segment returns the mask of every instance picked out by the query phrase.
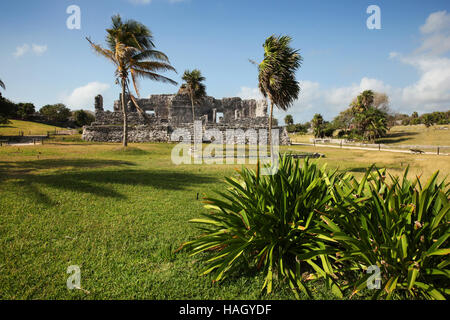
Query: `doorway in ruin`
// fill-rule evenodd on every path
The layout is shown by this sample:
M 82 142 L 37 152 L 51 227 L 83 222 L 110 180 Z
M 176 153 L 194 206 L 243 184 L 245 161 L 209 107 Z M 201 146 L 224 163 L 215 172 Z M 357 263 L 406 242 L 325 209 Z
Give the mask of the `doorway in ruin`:
M 216 123 L 222 123 L 224 118 L 224 113 L 222 112 L 217 112 L 216 115 Z

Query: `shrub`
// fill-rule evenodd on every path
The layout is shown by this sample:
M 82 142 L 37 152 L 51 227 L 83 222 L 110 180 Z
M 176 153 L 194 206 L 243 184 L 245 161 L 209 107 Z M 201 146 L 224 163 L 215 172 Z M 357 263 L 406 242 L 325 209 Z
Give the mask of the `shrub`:
M 274 273 L 287 280 L 297 298 L 299 289 L 309 296 L 308 289 L 303 285 L 301 269 L 307 267 L 326 278 L 326 283 L 333 292 L 340 295 L 339 289 L 325 270 L 330 270 L 331 264 L 326 255 L 336 250 L 326 245 L 326 241 L 318 233 L 318 212 L 326 211 L 331 199 L 330 187 L 338 176 L 333 172 L 318 168 L 316 164 L 305 160 L 302 167 L 299 162 L 290 157 L 284 156 L 280 160 L 278 173 L 266 177 L 259 174 L 259 164 L 256 172 L 244 168 L 239 174 L 241 179 L 225 178 L 230 187 L 227 193 L 217 193 L 225 199 L 207 198 L 207 208 L 214 211 L 203 218 L 190 221 L 201 224 L 204 235 L 183 245 L 195 254 L 209 252 L 208 266 L 204 274 L 215 272 L 215 281 L 222 281 L 228 271 L 235 268 L 241 262 L 246 262 L 265 272 L 264 288 L 271 293 Z
M 449 217 L 450 211 L 449 195 L 450 191 L 444 181 L 437 183 L 438 172 L 435 173 L 423 188 L 418 178 L 411 182 L 407 177 L 408 170 L 405 171 L 402 181 L 398 178 L 390 176 L 393 182 L 387 183 L 383 171 L 370 172 L 370 168 L 360 183 L 336 185 L 334 194 L 335 204 L 332 217 L 334 224 L 323 224 L 324 228 L 328 229 L 332 238 L 342 247 L 341 258 L 337 261 L 346 264 L 347 270 L 362 271 L 375 264 L 380 269 L 382 278 L 382 290 L 375 290 L 373 298 L 392 298 L 395 292 L 399 297 L 408 298 L 444 299 L 449 292 L 450 283 L 449 258 L 450 250 L 448 240 L 450 233 Z M 366 287 L 366 280 L 371 274 L 367 274 L 359 280 L 350 284 L 353 288 L 353 294 Z

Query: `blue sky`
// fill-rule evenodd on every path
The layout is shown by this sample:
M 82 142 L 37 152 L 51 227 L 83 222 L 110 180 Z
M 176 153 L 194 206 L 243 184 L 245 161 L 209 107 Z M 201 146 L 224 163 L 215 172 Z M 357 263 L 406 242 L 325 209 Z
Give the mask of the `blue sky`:
M 111 108 L 120 90 L 114 82 L 114 70 L 111 64 L 93 53 L 85 39 L 86 35 L 98 43 L 104 43 L 105 29 L 110 26 L 110 17 L 119 12 L 123 17 L 135 19 L 147 25 L 153 31 L 156 47 L 167 54 L 178 73 L 164 74 L 180 82 L 184 69 L 199 68 L 205 76 L 208 94 L 217 98 L 236 96 L 247 98 L 257 97 L 257 70 L 247 59 L 262 60 L 262 43 L 270 34 L 289 34 L 293 39 L 292 46 L 299 49 L 305 61 L 296 76 L 302 85 L 302 93 L 288 113 L 293 114 L 297 122 L 309 121 L 315 112 L 321 113 L 329 120 L 348 105 L 354 95 L 365 89 L 385 92 L 391 97 L 391 109 L 408 113 L 450 109 L 450 2 L 446 0 L 414 1 L 393 0 L 387 1 L 366 1 L 352 0 L 330 1 L 176 0 L 98 0 L 94 1 L 74 0 L 16 0 L 0 2 L 0 32 L 2 43 L 0 50 L 0 77 L 8 88 L 2 95 L 16 101 L 31 101 L 39 108 L 44 104 L 62 102 L 74 109 L 93 109 L 93 98 L 98 92 L 104 96 L 104 105 Z M 141 81 L 141 96 L 176 92 L 178 87 L 147 81 Z M 81 8 L 81 30 L 70 30 L 66 27 L 67 7 L 74 4 Z M 368 30 L 366 7 L 377 4 L 381 10 L 381 30 Z M 276 116 L 283 117 L 285 113 L 277 112 Z

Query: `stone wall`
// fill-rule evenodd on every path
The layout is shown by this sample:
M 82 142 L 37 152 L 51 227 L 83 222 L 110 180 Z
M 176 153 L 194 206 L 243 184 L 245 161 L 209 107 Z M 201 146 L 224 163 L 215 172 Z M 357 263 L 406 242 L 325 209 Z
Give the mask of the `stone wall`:
M 169 142 L 170 136 L 169 131 L 167 126 L 153 126 L 140 125 L 136 126 L 130 126 L 128 129 L 128 142 Z M 105 142 L 121 142 L 123 137 L 123 127 L 115 125 L 103 125 L 101 126 L 98 125 L 94 126 L 85 126 L 83 129 L 82 139 L 86 141 Z
M 267 102 L 264 100 L 242 100 L 240 97 L 217 99 L 207 96 L 194 108 L 195 116 L 196 120 L 203 118 L 207 118 L 209 122 L 217 123 L 219 119 L 217 119 L 217 114 L 222 112 L 223 116 L 222 122 L 231 123 L 236 120 L 259 117 L 260 118 L 267 117 Z M 140 108 L 145 111 L 152 111 L 157 118 L 175 125 L 176 124 L 187 123 L 193 121 L 192 108 L 189 96 L 185 94 L 164 94 L 162 95 L 153 95 L 148 98 L 142 99 L 137 99 L 137 103 Z M 126 97 L 127 110 L 132 113 L 136 112 L 136 108 L 130 99 Z M 114 112 L 121 112 L 121 96 L 114 104 Z M 100 111 L 104 108 L 95 108 Z
M 186 129 L 193 135 L 192 107 L 188 96 L 184 94 L 177 94 L 173 95 L 153 95 L 147 99 L 138 99 L 138 106 L 145 111 L 152 111 L 152 114 L 142 114 L 136 110 L 131 100 L 127 98 L 128 138 L 130 142 L 170 142 L 171 133 L 177 129 Z M 206 129 L 218 129 L 225 135 L 227 129 L 240 129 L 250 134 L 254 134 L 252 130 L 268 129 L 267 104 L 266 100 L 243 100 L 239 98 L 232 98 L 216 99 L 212 97 L 206 97 L 200 105 L 195 107 L 196 120 L 202 120 L 203 136 Z M 82 138 L 87 141 L 112 142 L 122 142 L 123 128 L 123 114 L 121 110 L 121 98 L 115 102 L 113 112 L 104 110 L 102 96 L 98 95 L 95 99 L 95 122 L 90 125 L 84 127 Z M 279 127 L 281 144 L 291 144 L 285 128 Z M 239 143 L 247 143 L 255 140 L 250 137 L 244 137 L 245 141 L 235 141 Z M 219 122 L 218 113 L 222 113 L 222 118 Z M 209 140 L 204 137 L 205 142 Z
M 128 129 L 128 138 L 129 142 L 180 142 L 179 137 L 175 137 L 172 141 L 172 133 L 177 129 L 184 129 L 188 131 L 192 140 L 194 137 L 194 130 L 192 124 L 184 124 L 177 127 L 173 127 L 165 124 L 159 125 L 142 125 L 130 126 Z M 245 144 L 252 143 L 259 144 L 259 129 L 266 129 L 266 126 L 245 127 L 240 125 L 234 126 L 229 126 L 217 124 L 209 124 L 202 126 L 202 132 L 203 142 L 212 142 L 211 138 L 206 136 L 205 131 L 217 129 L 221 132 L 223 143 L 227 142 L 227 130 L 236 130 L 236 137 L 233 141 L 238 144 Z M 83 132 L 82 139 L 86 141 L 107 142 L 121 142 L 123 135 L 123 127 L 118 125 L 93 125 L 89 126 L 85 126 Z M 280 130 L 280 145 L 290 145 L 289 135 L 284 127 L 282 128 L 273 128 Z M 241 130 L 244 135 L 240 135 L 237 130 Z M 212 139 L 217 139 L 217 137 Z

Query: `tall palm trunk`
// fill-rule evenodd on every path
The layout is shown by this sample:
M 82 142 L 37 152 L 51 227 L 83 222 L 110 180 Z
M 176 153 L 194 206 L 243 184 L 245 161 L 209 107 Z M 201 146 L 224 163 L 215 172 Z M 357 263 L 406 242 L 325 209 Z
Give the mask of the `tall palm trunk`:
M 269 126 L 269 132 L 268 137 L 269 135 L 269 145 L 270 155 L 272 156 L 273 151 L 272 146 L 272 134 L 273 110 L 273 103 L 271 99 L 270 100 L 270 105 L 271 103 L 270 109 Z
M 128 143 L 128 127 L 127 114 L 127 110 L 125 100 L 125 87 L 126 83 L 124 82 L 127 80 L 123 79 L 121 80 L 122 88 L 122 101 L 123 121 L 123 147 L 127 147 Z
M 194 90 L 190 89 L 190 95 L 192 108 L 193 124 L 195 121 L 195 113 L 194 106 L 193 91 Z
M 195 115 L 194 102 L 192 89 L 190 89 L 190 94 L 192 110 L 193 122 L 193 137 L 194 141 L 193 148 L 191 150 L 194 154 L 196 151 L 195 146 Z

